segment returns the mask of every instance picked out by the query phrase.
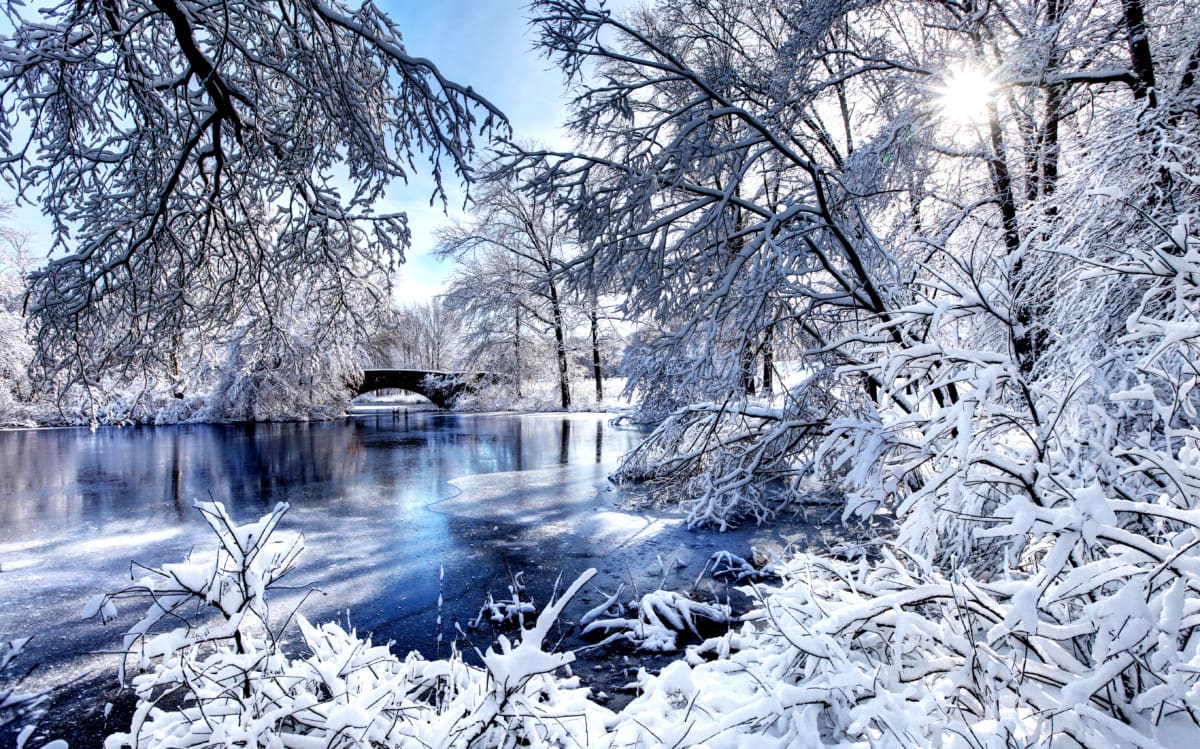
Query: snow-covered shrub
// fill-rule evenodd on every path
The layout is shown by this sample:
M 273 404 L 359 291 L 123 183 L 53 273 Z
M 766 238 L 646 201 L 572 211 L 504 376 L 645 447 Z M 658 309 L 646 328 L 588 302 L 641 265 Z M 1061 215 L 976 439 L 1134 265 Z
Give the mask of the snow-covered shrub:
M 483 654 L 484 669 L 467 665 L 456 653 L 443 660 L 427 661 L 414 653 L 400 660 L 385 646 L 376 646 L 331 622 L 316 627 L 299 615 L 297 621 L 310 656 L 290 659 L 266 639 L 254 639 L 244 654 L 222 646 L 201 658 L 194 654 L 165 662 L 157 669 L 176 681 L 187 695 L 181 709 L 158 709 L 150 685 L 162 686 L 162 678 L 136 677 L 134 683 L 142 698 L 130 732 L 111 735 L 105 746 L 227 746 L 233 744 L 306 748 L 314 746 L 405 746 L 488 747 L 511 746 L 560 747 L 586 745 L 600 737 L 607 711 L 586 701 L 587 691 L 551 677 L 552 672 L 573 660 L 573 654 L 551 654 L 541 651 L 543 639 L 568 598 L 547 609 L 517 645 L 502 637 L 499 650 Z
M 107 748 L 253 745 L 307 749 L 314 746 L 504 746 L 561 747 L 591 745 L 601 741 L 610 712 L 590 701 L 575 679 L 557 679 L 552 674 L 573 661 L 574 654 L 544 652 L 545 638 L 571 598 L 596 574 L 589 569 L 537 616 L 532 628 L 518 630 L 519 641 L 500 634 L 494 647 L 480 655 L 484 668 L 467 665 L 455 650 L 448 659 L 428 662 L 415 653 L 402 659 L 333 623 L 318 626 L 296 617 L 308 656 L 286 655 L 268 625 L 267 591 L 294 566 L 302 542 L 298 536 L 273 538 L 287 505 L 249 525 L 235 526 L 220 503 L 197 504 L 218 539 L 216 553 L 151 570 L 131 587 L 93 599 L 84 616 L 117 617 L 116 600 L 150 600 L 149 608 L 124 638 L 128 657 L 136 658 L 140 671 L 129 680 L 139 700 L 129 730 L 107 738 Z M 160 634 L 151 630 L 163 620 L 185 625 Z M 124 658 L 120 677 L 126 682 Z
M 125 589 L 92 598 L 82 615 L 84 619 L 99 616 L 104 622 L 116 618 L 118 600 L 148 601 L 148 606 L 140 621 L 129 629 L 124 639 L 125 652 L 118 675 L 124 684 L 128 657 L 135 657 L 141 669 L 159 665 L 148 684 L 142 681 L 145 696 L 155 689 L 158 676 L 171 683 L 178 677 L 161 667 L 161 663 L 194 657 L 203 649 L 229 641 L 235 654 L 245 654 L 250 648 L 247 642 L 268 633 L 267 591 L 293 568 L 304 542 L 299 533 L 272 538 L 289 505 L 280 502 L 273 511 L 252 524 L 236 526 L 221 503 L 197 502 L 196 507 L 217 538 L 217 547 L 212 553 L 156 568 L 137 568 L 147 573 Z M 160 621 L 185 624 L 164 633 L 151 633 Z
M 1054 262 L 1025 263 L 1061 292 L 1041 311 L 1048 342 L 1030 367 L 1011 353 L 1021 334 L 1012 317 L 1013 264 L 973 265 L 935 254 L 937 301 L 925 300 L 899 309 L 874 334 L 941 324 L 939 339 L 920 346 L 877 345 L 875 379 L 900 397 L 880 409 L 835 421 L 824 448 L 830 460 L 847 468 L 840 480 L 853 509 L 893 508 L 900 521 L 896 553 L 871 571 L 871 585 L 832 563 L 806 559 L 814 577 L 811 610 L 772 619 L 803 622 L 805 632 L 841 638 L 837 657 L 822 655 L 812 666 L 860 658 L 881 688 L 854 687 L 855 703 L 868 704 L 883 692 L 936 703 L 898 707 L 894 722 L 876 704 L 873 732 L 907 730 L 942 741 L 937 723 L 915 728 L 905 713 L 963 716 L 951 729 L 966 738 L 987 725 L 1021 745 L 1071 739 L 1085 746 L 1115 740 L 1149 744 L 1182 729 L 1195 734 L 1200 723 L 1196 615 L 1200 610 L 1200 569 L 1195 565 L 1200 516 L 1200 256 L 1192 208 L 1177 214 L 1179 204 L 1196 206 L 1197 163 L 1175 161 L 1176 207 L 1147 222 L 1149 203 L 1133 204 L 1116 188 L 1096 191 L 1097 209 L 1062 222 Z M 865 613 L 850 631 L 830 604 L 849 600 Z M 845 725 L 859 732 L 864 724 L 846 707 Z M 1154 172 L 1145 177 L 1147 194 L 1161 187 Z
M 556 676 L 575 656 L 544 652 L 544 639 L 572 596 L 595 574 L 588 571 L 512 640 L 503 634 L 481 658 L 483 668 L 466 665 L 455 650 L 446 660 L 428 661 L 413 653 L 403 660 L 334 624 L 316 626 L 297 616 L 307 656 L 286 655 L 264 624 L 264 594 L 294 560 L 297 543 L 271 539 L 283 508 L 248 526 L 235 527 L 215 504 L 205 514 L 221 540 L 217 556 L 154 571 L 129 592 L 152 596 L 153 604 L 127 638 L 146 670 L 131 679 L 140 700 L 129 732 L 110 736 L 106 746 L 322 746 L 567 747 L 809 745 L 819 736 L 823 745 L 844 747 L 1098 745 L 1154 746 L 1198 731 L 1191 716 L 1200 705 L 1197 576 L 1186 542 L 1176 548 L 1143 536 L 1139 542 L 1100 520 L 1095 533 L 1116 540 L 1114 552 L 1073 568 L 1048 560 L 983 581 L 965 569 L 951 573 L 898 546 L 884 548 L 878 561 L 845 562 L 814 555 L 795 555 L 771 565 L 781 580 L 747 589 L 758 601 L 742 627 L 688 649 L 687 658 L 638 679 L 639 695 L 618 714 L 593 703 L 574 677 Z M 581 627 L 619 631 L 614 635 L 650 650 L 673 649 L 676 633 L 728 618 L 728 608 L 697 603 L 666 590 L 640 597 L 637 618 L 622 616 L 619 591 L 580 618 Z M 153 623 L 186 614 L 185 601 L 218 611 L 217 621 L 154 636 Z M 1078 534 L 1057 517 L 1048 523 L 1061 533 L 1047 555 L 1060 561 L 1077 552 Z M 1200 526 L 1189 510 L 1160 510 L 1164 520 Z M 97 598 L 88 611 L 112 617 L 114 596 Z
M 264 332 L 247 325 L 230 334 L 231 341 L 197 343 L 194 360 L 179 370 L 157 367 L 106 371 L 85 381 L 63 384 L 58 393 L 57 414 L 39 419 L 54 423 L 111 425 L 325 420 L 343 416 L 352 396 L 352 384 L 362 379 L 353 348 L 336 343 L 324 346 L 310 329 Z
M 20 399 L 8 383 L 0 382 L 0 427 L 26 427 L 35 425 L 34 416 L 28 405 Z
M 848 563 L 805 554 L 788 561 L 781 585 L 757 586 L 758 604 L 745 628 L 692 651 L 690 669 L 675 663 L 658 678 L 642 678 L 647 694 L 628 706 L 622 715 L 654 715 L 653 704 L 673 715 L 694 715 L 686 744 L 717 740 L 730 747 L 753 736 L 785 744 L 820 735 L 827 746 L 999 746 L 1158 746 L 1174 737 L 1195 736 L 1196 666 L 1200 665 L 1187 622 L 1196 614 L 1185 601 L 1184 584 L 1167 585 L 1147 597 L 1144 584 L 1116 590 L 1105 600 L 1081 607 L 1072 599 L 1095 569 L 1039 594 L 1035 582 L 993 584 L 944 576 L 923 559 L 887 552 L 881 564 Z M 1046 610 L 1064 612 L 1089 608 L 1092 616 L 1119 611 L 1123 628 L 1086 631 L 1083 621 L 1047 621 Z M 1153 683 L 1113 684 L 1121 665 L 1094 665 L 1091 651 L 1077 647 L 1089 639 L 1125 664 L 1141 664 L 1140 674 Z M 633 721 L 623 721 L 617 735 L 635 730 Z M 1150 626 L 1136 625 L 1145 612 Z
M 618 483 L 651 483 L 655 499 L 676 501 L 686 513 L 689 526 L 713 525 L 725 530 L 748 518 L 763 522 L 796 497 L 795 482 L 811 468 L 797 455 L 815 454 L 833 407 L 823 402 L 821 411 L 807 410 L 803 415 L 794 408 L 801 400 L 793 397 L 787 407 L 778 408 L 755 404 L 703 403 L 682 408 L 667 416 L 651 435 L 625 457 L 611 478 Z
M 306 317 L 293 322 L 293 327 L 285 331 L 257 332 L 250 326 L 228 345 L 225 361 L 218 371 L 216 380 L 207 385 L 211 390 L 203 417 L 206 421 L 254 421 L 319 420 L 339 417 L 344 414 L 352 396 L 351 385 L 362 379 L 361 369 L 354 362 L 353 341 L 335 340 L 313 328 L 319 323 Z
M 30 384 L 27 371 L 33 359 L 33 350 L 27 339 L 25 320 L 21 313 L 21 303 L 23 292 L 22 276 L 14 269 L 7 268 L 6 258 L 0 256 L 0 426 L 29 425 L 32 416 L 27 402 L 30 397 Z M 5 239 L 0 232 L 0 243 Z M 0 205 L 0 216 L 4 209 Z
M 475 386 L 464 390 L 455 397 L 453 409 L 460 412 L 508 411 L 527 412 L 549 412 L 562 411 L 559 384 L 552 380 L 530 376 L 518 384 L 505 374 L 493 381 L 485 380 Z M 577 410 L 574 404 L 570 410 Z

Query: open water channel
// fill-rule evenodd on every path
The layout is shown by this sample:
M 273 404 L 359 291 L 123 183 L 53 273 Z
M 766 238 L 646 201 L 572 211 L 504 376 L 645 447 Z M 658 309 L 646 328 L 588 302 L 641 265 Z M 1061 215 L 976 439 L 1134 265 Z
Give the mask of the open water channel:
M 117 698 L 114 651 L 139 612 L 127 609 L 113 624 L 79 620 L 80 611 L 93 595 L 128 584 L 132 559 L 149 566 L 181 560 L 192 550 L 211 547 L 211 534 L 191 504 L 196 500 L 223 502 L 238 523 L 252 521 L 282 501 L 291 505 L 281 529 L 303 533 L 306 546 L 296 569 L 272 598 L 272 612 L 282 620 L 296 605 L 312 621 L 339 619 L 402 653 L 417 649 L 430 658 L 438 655 L 439 612 L 444 644 L 475 618 L 488 593 L 502 599 L 518 572 L 540 609 L 561 574 L 564 587 L 586 568 L 597 567 L 599 575 L 564 614 L 577 618 L 624 582 L 628 589 L 691 589 L 713 551 L 726 548 L 743 555 L 783 543 L 783 534 L 802 530 L 794 524 L 726 533 L 687 530 L 677 514 L 634 506 L 606 480 L 619 458 L 644 436 L 637 428 L 613 426 L 603 414 L 463 415 L 431 410 L 401 410 L 324 423 L 0 431 L 0 640 L 34 635 L 19 663 L 36 667 L 21 690 L 53 688 L 57 704 L 44 726 L 79 748 L 100 745 L 104 734 L 125 726 L 104 725 L 103 704 Z M 629 652 L 591 652 L 577 673 L 598 690 L 631 680 L 641 658 Z M 486 647 L 491 633 L 467 631 L 476 646 Z M 11 746 L 12 726 L 0 733 L 0 743 Z M 561 647 L 576 648 L 584 642 L 568 637 Z

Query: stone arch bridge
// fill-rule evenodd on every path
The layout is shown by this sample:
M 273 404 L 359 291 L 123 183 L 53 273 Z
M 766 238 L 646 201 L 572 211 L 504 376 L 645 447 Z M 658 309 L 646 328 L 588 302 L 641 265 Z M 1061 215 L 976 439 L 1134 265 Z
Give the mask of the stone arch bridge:
M 352 389 L 356 396 L 382 389 L 398 389 L 416 393 L 425 397 L 441 408 L 451 408 L 459 395 L 486 383 L 496 383 L 502 378 L 499 374 L 488 372 L 453 372 L 412 369 L 364 369 L 362 382 Z

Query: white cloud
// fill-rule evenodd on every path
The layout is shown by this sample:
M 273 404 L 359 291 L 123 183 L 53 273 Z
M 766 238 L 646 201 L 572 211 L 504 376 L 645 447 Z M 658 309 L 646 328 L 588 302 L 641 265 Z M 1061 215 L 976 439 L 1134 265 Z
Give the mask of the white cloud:
M 449 270 L 448 264 L 438 260 L 430 253 L 417 253 L 397 270 L 394 282 L 393 297 L 398 304 L 409 304 L 426 302 L 444 291 Z

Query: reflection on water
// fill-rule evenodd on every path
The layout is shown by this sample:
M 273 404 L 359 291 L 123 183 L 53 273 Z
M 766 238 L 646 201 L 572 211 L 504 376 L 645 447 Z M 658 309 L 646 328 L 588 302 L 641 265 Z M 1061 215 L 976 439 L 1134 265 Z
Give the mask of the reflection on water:
M 0 433 L 0 638 L 38 630 L 39 656 L 52 660 L 114 640 L 113 629 L 75 622 L 77 609 L 90 595 L 121 584 L 131 559 L 153 564 L 178 559 L 207 540 L 205 527 L 190 505 L 197 499 L 222 501 L 240 522 L 256 518 L 281 500 L 292 504 L 284 526 L 305 533 L 307 549 L 296 582 L 317 584 L 324 593 L 305 609 L 363 608 L 359 627 L 382 627 L 399 640 L 418 640 L 404 631 L 408 605 L 427 608 L 437 599 L 420 601 L 442 565 L 458 587 L 489 584 L 488 575 L 507 575 L 506 564 L 522 564 L 508 547 L 521 533 L 481 518 L 466 519 L 437 509 L 436 502 L 458 493 L 449 481 L 462 476 L 519 474 L 581 463 L 592 467 L 585 473 L 562 477 L 553 501 L 569 508 L 572 499 L 593 497 L 617 458 L 639 438 L 635 432 L 611 428 L 600 415 L 541 416 L 459 415 L 432 410 L 369 415 L 348 422 L 227 426 L 199 425 L 158 428 L 26 430 Z M 492 531 L 506 548 L 489 559 L 483 550 Z
M 197 499 L 223 501 L 237 518 L 250 518 L 265 512 L 277 501 L 338 505 L 353 496 L 376 492 L 381 503 L 408 505 L 436 500 L 448 491 L 448 478 L 481 473 L 528 470 L 584 460 L 610 464 L 631 445 L 634 433 L 607 428 L 603 418 L 581 415 L 566 417 L 471 416 L 425 411 L 360 417 L 348 423 L 213 425 L 86 430 L 78 429 L 0 431 L 0 544 L 36 543 L 39 539 L 102 532 L 112 523 L 124 528 L 130 520 L 149 527 L 195 522 L 190 504 Z M 574 421 L 594 421 L 594 447 L 586 445 Z
M 40 684 L 68 684 L 90 669 L 107 677 L 115 666 L 112 657 L 87 654 L 114 648 L 136 612 L 125 612 L 114 626 L 78 621 L 78 611 L 93 594 L 118 587 L 128 578 L 130 559 L 153 565 L 182 559 L 193 548 L 209 545 L 208 531 L 190 505 L 195 499 L 223 501 L 238 521 L 253 520 L 281 500 L 292 504 L 283 528 L 304 533 L 306 550 L 288 583 L 297 587 L 274 596 L 275 611 L 285 613 L 301 603 L 305 589 L 316 589 L 303 603 L 304 614 L 317 621 L 349 612 L 353 625 L 404 652 L 414 648 L 435 656 L 440 571 L 445 571 L 443 616 L 447 640 L 454 638 L 454 623 L 472 620 L 488 591 L 503 595 L 510 576 L 521 571 L 539 603 L 545 602 L 560 572 L 566 582 L 588 567 L 600 568 L 599 587 L 611 590 L 631 576 L 652 587 L 662 581 L 660 559 L 678 559 L 692 580 L 714 548 L 750 542 L 751 530 L 736 538 L 686 532 L 676 517 L 621 510 L 605 476 L 640 437 L 638 431 L 610 426 L 603 415 L 460 415 L 437 411 L 383 412 L 345 422 L 0 432 L 0 638 L 37 633 L 27 661 L 41 661 Z M 581 606 L 599 603 L 601 591 L 582 594 Z M 72 747 L 88 746 L 88 737 L 76 737 Z
M 0 543 L 33 540 L 49 535 L 103 532 L 108 524 L 134 520 L 147 525 L 170 525 L 189 518 L 194 498 L 224 501 L 235 513 L 245 516 L 258 513 L 297 486 L 344 483 L 357 472 L 362 459 L 362 444 L 353 431 L 329 424 L 270 424 L 239 427 L 207 426 L 82 430 L 76 429 L 0 432 Z

